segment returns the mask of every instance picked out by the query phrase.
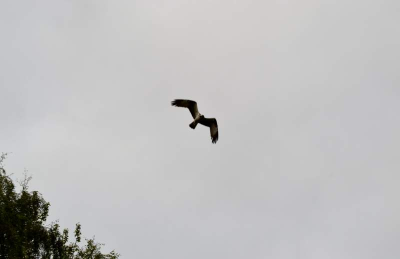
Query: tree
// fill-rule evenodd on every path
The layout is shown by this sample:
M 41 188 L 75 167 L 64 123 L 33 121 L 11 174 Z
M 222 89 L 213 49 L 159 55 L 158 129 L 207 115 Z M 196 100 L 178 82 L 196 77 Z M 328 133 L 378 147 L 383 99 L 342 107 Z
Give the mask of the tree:
M 25 176 L 24 180 L 20 182 L 21 187 L 21 191 L 17 192 L 14 184 L 12 180 L 6 172 L 3 166 L 3 162 L 7 155 L 3 153 L 0 157 L 0 258 L 42 258 L 65 259 L 69 258 L 74 259 L 110 259 L 119 258 L 119 254 L 113 251 L 108 254 L 102 254 L 100 250 L 103 244 L 96 243 L 94 239 L 86 239 L 86 245 L 79 246 L 81 239 L 81 226 L 78 222 L 74 232 L 75 242 L 69 242 L 69 230 L 65 228 L 62 232 L 58 223 L 54 222 L 47 226 L 45 224 L 49 211 L 50 204 L 44 200 L 42 196 L 39 192 L 35 191 L 29 192 L 28 185 L 30 178 Z

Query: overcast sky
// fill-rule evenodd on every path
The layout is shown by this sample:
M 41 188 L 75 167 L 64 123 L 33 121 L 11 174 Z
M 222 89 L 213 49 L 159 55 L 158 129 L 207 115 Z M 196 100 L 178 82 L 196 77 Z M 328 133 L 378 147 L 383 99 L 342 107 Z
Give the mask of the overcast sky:
M 400 115 L 400 2 L 396 0 L 324 0 L 238 1 L 140 0 L 109 1 L 99 0 L 27 1 L 1 0 L 0 6 L 0 152 L 13 152 L 4 163 L 14 178 L 22 178 L 25 167 L 33 177 L 30 189 L 40 191 L 51 204 L 49 221 L 58 220 L 62 227 L 73 228 L 76 222 L 81 222 L 83 234 L 106 244 L 104 251 L 115 249 L 125 258 L 156 259 L 252 258 L 351 259 L 400 259 L 400 188 Z M 220 141 L 212 145 L 208 128 L 199 125 L 194 131 L 188 126 L 192 119 L 188 110 L 169 106 L 175 97 L 197 100 L 202 115 L 218 118 Z

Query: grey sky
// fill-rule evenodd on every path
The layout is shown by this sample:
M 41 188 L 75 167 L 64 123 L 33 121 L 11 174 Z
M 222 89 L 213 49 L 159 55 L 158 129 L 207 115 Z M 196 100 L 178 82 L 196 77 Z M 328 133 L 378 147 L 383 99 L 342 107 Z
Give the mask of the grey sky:
M 77 221 L 82 223 L 84 235 L 106 243 L 106 251 L 115 248 L 125 258 L 283 258 L 352 258 L 399 258 L 400 218 L 399 188 L 400 102 L 400 28 L 400 1 L 315 1 L 226 1 L 149 0 L 133 1 L 13 1 L 3 0 L 0 4 L 0 152 L 14 152 L 6 161 L 7 169 L 20 178 L 25 167 L 33 175 L 32 188 L 40 191 L 51 204 L 50 220 L 59 219 L 62 226 L 72 228 Z M 176 98 L 196 99 L 202 114 L 219 119 L 220 139 L 216 145 L 211 144 L 208 128 L 198 126 L 194 132 L 189 127 L 192 118 L 187 110 L 170 107 L 170 101 Z

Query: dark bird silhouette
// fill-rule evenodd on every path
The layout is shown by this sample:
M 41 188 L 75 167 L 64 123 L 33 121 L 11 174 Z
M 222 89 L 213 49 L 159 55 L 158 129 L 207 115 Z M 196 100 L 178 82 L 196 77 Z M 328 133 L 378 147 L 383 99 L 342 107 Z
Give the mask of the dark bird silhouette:
M 198 123 L 199 123 L 210 128 L 210 132 L 212 141 L 215 144 L 218 140 L 218 127 L 217 120 L 214 118 L 205 118 L 204 115 L 200 114 L 198 110 L 198 107 L 196 102 L 191 100 L 177 99 L 171 102 L 172 106 L 188 108 L 194 120 L 189 126 L 193 129 L 195 129 Z

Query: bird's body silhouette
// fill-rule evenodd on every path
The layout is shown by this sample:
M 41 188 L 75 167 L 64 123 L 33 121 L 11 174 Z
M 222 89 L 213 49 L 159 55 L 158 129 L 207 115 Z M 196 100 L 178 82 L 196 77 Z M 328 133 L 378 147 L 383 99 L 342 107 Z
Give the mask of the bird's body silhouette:
M 210 128 L 210 132 L 212 141 L 215 144 L 218 140 L 219 135 L 218 134 L 218 127 L 217 120 L 214 118 L 205 118 L 204 115 L 200 114 L 198 110 L 197 104 L 195 101 L 182 99 L 176 99 L 170 103 L 172 106 L 188 108 L 194 120 L 189 126 L 193 129 L 195 129 L 198 123 L 199 123 Z

